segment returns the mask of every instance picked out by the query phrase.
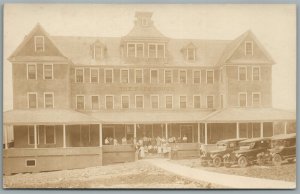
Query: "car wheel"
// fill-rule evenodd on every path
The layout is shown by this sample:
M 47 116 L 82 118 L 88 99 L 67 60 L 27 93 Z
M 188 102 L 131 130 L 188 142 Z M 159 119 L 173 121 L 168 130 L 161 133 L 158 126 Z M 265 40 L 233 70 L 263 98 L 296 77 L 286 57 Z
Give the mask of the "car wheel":
M 280 155 L 278 154 L 276 154 L 274 155 L 272 161 L 273 159 L 273 164 L 276 166 L 280 166 L 282 162 L 282 159 Z
M 245 168 L 248 164 L 247 158 L 245 156 L 241 156 L 238 160 L 238 165 L 243 168 Z
M 213 161 L 213 165 L 216 167 L 220 167 L 222 163 L 222 161 L 221 157 L 218 156 L 214 158 Z

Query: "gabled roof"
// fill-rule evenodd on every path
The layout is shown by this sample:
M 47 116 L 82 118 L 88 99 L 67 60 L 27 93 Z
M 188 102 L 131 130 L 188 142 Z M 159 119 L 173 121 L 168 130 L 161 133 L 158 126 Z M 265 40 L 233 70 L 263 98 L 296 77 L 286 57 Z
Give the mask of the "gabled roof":
M 125 36 L 124 35 L 123 39 L 158 39 L 167 40 L 168 38 L 161 33 L 154 25 L 149 25 L 151 26 L 142 26 L 144 27 L 138 26 L 134 26 L 132 30 Z
M 36 25 L 17 48 L 9 57 L 8 60 L 13 61 L 27 61 L 33 60 L 31 61 L 38 60 L 42 60 L 43 58 L 44 57 L 46 61 L 47 60 L 62 61 L 67 61 L 67 57 L 65 57 L 59 49 L 59 48 L 56 47 L 57 51 L 59 55 L 54 56 L 19 56 L 18 54 L 31 39 L 33 36 L 37 31 L 41 31 L 45 37 L 47 37 L 51 44 L 55 45 L 52 40 L 50 36 L 38 22 Z

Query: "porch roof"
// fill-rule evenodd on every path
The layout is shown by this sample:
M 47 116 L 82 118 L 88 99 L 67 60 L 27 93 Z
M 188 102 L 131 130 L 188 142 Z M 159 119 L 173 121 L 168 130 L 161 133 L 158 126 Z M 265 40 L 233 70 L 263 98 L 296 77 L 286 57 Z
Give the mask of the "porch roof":
M 268 121 L 283 121 L 296 120 L 296 113 L 292 111 L 283 110 L 272 108 L 225 108 L 227 109 L 220 110 L 212 113 L 203 119 L 207 122 L 211 123 L 216 122 L 220 123 L 221 122 L 248 122 L 263 121 L 267 122 Z
M 21 110 L 13 110 L 5 112 L 4 111 L 3 119 L 3 123 L 6 124 L 12 124 L 16 125 L 27 124 L 90 124 L 96 122 L 96 120 L 92 117 L 85 114 L 68 109 L 26 109 L 28 110 L 23 109 Z
M 171 111 L 173 112 L 167 111 L 156 112 L 134 111 L 128 111 L 124 112 L 99 112 L 87 113 L 91 116 L 95 118 L 101 122 L 102 123 L 109 123 L 113 124 L 124 123 L 171 123 L 169 122 L 177 123 L 200 122 L 206 116 L 213 112 L 211 111 Z

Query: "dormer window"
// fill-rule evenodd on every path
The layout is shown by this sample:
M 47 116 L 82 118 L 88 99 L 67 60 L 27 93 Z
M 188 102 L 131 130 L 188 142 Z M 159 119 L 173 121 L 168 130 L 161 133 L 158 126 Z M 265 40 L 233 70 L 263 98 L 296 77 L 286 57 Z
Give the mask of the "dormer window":
M 196 49 L 194 48 L 187 48 L 187 60 L 190 61 L 195 61 L 196 55 L 195 57 L 196 53 Z
M 159 44 L 151 43 L 149 44 L 148 45 L 148 57 L 151 58 L 165 58 L 165 44 Z
M 253 42 L 251 41 L 245 41 L 245 55 L 248 56 L 253 56 Z
M 142 43 L 128 43 L 127 46 L 127 56 L 130 57 L 136 58 L 139 57 L 144 57 L 144 44 Z
M 35 36 L 34 39 L 35 48 L 35 52 L 44 52 L 45 48 L 43 47 L 45 46 L 44 43 L 44 36 Z
M 91 52 L 90 52 L 92 59 L 97 60 L 101 60 L 103 58 L 105 50 L 105 46 L 98 40 L 97 40 L 90 46 Z

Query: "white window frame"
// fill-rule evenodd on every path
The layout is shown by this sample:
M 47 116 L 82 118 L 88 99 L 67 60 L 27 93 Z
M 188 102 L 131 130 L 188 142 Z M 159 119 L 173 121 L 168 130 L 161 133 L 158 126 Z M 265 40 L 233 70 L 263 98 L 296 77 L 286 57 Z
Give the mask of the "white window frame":
M 105 109 L 108 110 L 113 110 L 115 108 L 114 101 L 114 95 L 105 95 Z M 108 109 L 107 106 L 107 97 L 112 97 L 112 109 Z
M 150 83 L 153 84 L 159 84 L 159 69 L 150 69 Z M 157 83 L 153 83 L 152 78 L 152 71 L 156 71 L 157 73 Z
M 136 75 L 138 74 L 135 72 L 140 71 L 142 72 L 142 80 L 141 84 L 144 83 L 144 73 L 143 69 L 134 69 L 134 79 L 136 84 L 137 82 L 136 83 L 137 78 Z M 150 77 L 150 79 L 151 79 L 151 78 Z
M 170 109 L 174 109 L 174 99 L 173 95 L 165 95 L 165 109 L 170 110 Z M 167 97 L 171 97 L 172 99 L 172 108 L 167 108 Z
M 94 44 L 93 47 L 93 59 L 96 60 L 96 44 Z M 100 58 L 104 57 L 103 56 L 103 48 L 101 45 L 100 48 L 101 53 Z M 98 45 L 97 44 L 97 46 L 98 46 Z
M 90 83 L 99 83 L 99 69 L 97 68 L 90 68 Z M 92 82 L 92 70 L 96 70 L 97 72 L 97 82 Z
M 185 110 L 183 109 L 187 109 L 188 108 L 188 104 L 187 100 L 188 102 L 188 97 L 186 95 L 183 95 L 179 96 L 179 108 Z M 181 97 L 185 97 L 185 103 L 186 107 L 184 108 L 181 107 Z
M 36 159 L 25 159 L 25 167 L 29 168 L 36 167 Z M 27 165 L 27 161 L 32 161 L 30 160 L 35 161 L 35 165 L 33 166 L 29 166 Z M 32 143 L 31 145 L 33 145 Z
M 83 95 L 76 95 L 76 110 L 85 110 L 85 96 Z M 83 97 L 83 109 L 78 109 L 78 102 L 77 98 L 79 97 Z
M 239 107 L 244 107 L 242 106 L 241 105 L 241 95 L 245 95 L 246 97 L 246 103 L 245 107 L 248 107 L 248 99 L 247 92 L 239 92 L 238 95 L 238 101 Z
M 144 95 L 135 95 L 135 108 L 138 109 L 144 109 Z M 137 97 L 142 97 L 143 101 L 143 107 L 141 108 L 137 107 Z
M 261 92 L 252 92 L 252 107 L 255 107 L 257 106 L 254 106 L 253 99 L 254 99 L 253 96 L 258 94 L 259 96 L 259 104 L 257 105 L 258 107 L 261 106 Z
M 53 68 L 53 64 L 49 64 L 45 63 L 47 64 L 43 64 L 43 79 L 46 80 L 53 80 L 54 78 Z M 45 79 L 45 67 L 46 65 L 50 65 L 51 67 L 52 74 L 51 77 L 52 75 L 51 79 Z
M 37 38 L 42 38 L 43 40 L 43 51 L 40 52 L 42 52 L 46 51 L 45 50 L 45 40 L 44 36 L 34 36 L 34 39 L 35 51 L 36 52 L 39 52 L 39 51 L 37 51 L 37 46 L 36 48 L 37 44 Z
M 252 81 L 260 81 L 261 79 L 261 70 L 260 66 L 252 66 Z M 259 72 L 258 76 L 259 75 L 259 77 L 258 77 L 259 79 L 258 80 L 254 80 L 254 73 L 253 69 L 256 69 L 254 68 L 258 68 Z
M 164 69 L 164 84 L 173 84 L 173 69 Z M 171 83 L 166 83 L 166 78 L 165 80 L 166 76 L 166 71 L 171 71 Z
M 238 66 L 238 80 L 241 81 L 247 81 L 248 79 L 248 75 L 247 66 Z M 246 69 L 245 73 L 246 71 L 246 76 L 245 74 L 246 78 L 245 80 L 241 80 L 240 77 L 240 68 L 245 68 Z
M 159 100 L 159 95 L 150 95 L 151 109 L 157 110 L 158 108 L 159 110 L 160 105 Z M 153 105 L 152 97 L 157 97 L 158 102 L 157 100 L 158 104 L 158 107 L 156 108 L 153 108 L 152 103 Z
M 91 95 L 91 110 L 100 110 L 100 96 L 98 95 Z M 93 109 L 93 99 L 92 101 L 93 97 L 97 97 L 98 101 L 98 105 L 97 109 Z
M 166 48 L 165 50 L 166 47 L 164 43 L 149 43 L 148 46 L 148 58 L 150 58 L 150 51 L 149 47 L 153 45 L 155 46 L 155 57 L 152 58 L 158 59 L 158 45 L 162 45 L 164 48 L 164 54 L 163 58 L 165 58 L 166 54 Z
M 120 83 L 123 84 L 128 84 L 129 82 L 129 69 L 125 68 L 121 68 L 120 71 Z M 122 71 L 125 71 L 123 70 L 127 71 L 127 82 L 122 82 Z
M 27 128 L 28 143 L 28 145 L 33 145 L 36 143 L 31 144 L 30 142 L 29 127 L 32 126 L 34 131 L 34 125 L 28 125 Z M 36 131 L 37 141 L 37 145 L 41 144 L 40 143 L 39 138 L 39 129 L 37 125 L 36 126 Z
M 214 95 L 207 95 L 206 98 L 206 108 L 208 109 L 209 108 L 208 105 L 208 97 L 212 97 L 213 101 L 213 107 L 209 109 L 214 109 L 215 105 L 214 101 L 215 103 L 215 99 Z
M 75 70 L 75 83 L 84 83 L 85 81 L 85 68 L 81 67 L 76 67 Z M 83 72 L 83 81 L 81 82 L 77 82 L 77 70 L 82 70 Z
M 253 50 L 254 52 L 253 45 L 253 41 L 245 41 L 244 46 L 244 52 L 245 56 L 247 56 L 246 47 L 247 44 L 250 43 L 251 43 L 251 50 L 252 48 L 251 52 L 251 56 L 253 56 Z
M 193 84 L 201 84 L 201 70 L 193 70 Z M 199 76 L 200 80 L 199 79 L 200 82 L 199 83 L 195 83 L 195 72 L 199 72 L 200 74 L 200 78 Z
M 54 108 L 55 107 L 54 102 L 54 92 L 44 92 L 44 107 L 46 110 L 46 96 L 47 94 L 51 94 L 52 96 L 52 108 Z
M 105 68 L 104 71 L 104 83 L 106 84 L 110 84 L 114 83 L 114 72 L 113 68 Z M 105 71 L 112 71 L 112 82 L 110 83 L 106 82 L 106 74 L 107 72 Z
M 37 109 L 38 107 L 38 97 L 37 92 L 27 92 L 27 105 L 28 109 Z M 36 96 L 36 108 L 30 108 L 30 106 L 29 103 L 30 105 L 29 100 L 29 95 L 30 95 L 33 94 Z
M 187 48 L 186 53 L 186 59 L 189 61 L 195 61 L 196 59 L 196 49 L 194 48 Z M 193 59 L 189 59 L 189 49 L 192 49 L 193 51 Z
M 196 109 L 200 109 L 201 107 L 201 95 L 193 95 L 193 108 Z M 198 108 L 195 107 L 195 97 L 199 97 L 200 99 L 200 107 Z
M 37 80 L 37 64 L 35 63 L 28 63 L 26 64 L 27 70 L 27 80 Z M 35 79 L 29 79 L 29 65 L 34 65 L 35 67 Z
M 121 95 L 121 108 L 127 110 L 125 109 L 130 109 L 130 95 Z M 123 108 L 123 97 L 128 97 L 128 108 Z
M 179 77 L 178 82 L 180 84 L 187 84 L 187 80 L 188 78 L 187 74 L 187 70 L 183 69 L 179 69 L 178 72 Z M 181 71 L 184 71 L 185 73 L 185 83 L 181 83 L 180 75 Z M 172 76 L 172 82 L 173 80 L 173 74 Z
M 56 126 L 54 125 L 44 125 L 43 130 L 44 128 L 44 144 L 47 145 L 55 145 L 56 143 Z M 46 130 L 45 126 L 53 126 L 54 128 L 54 143 L 46 143 Z
M 128 47 L 129 49 L 129 44 L 135 45 L 134 46 L 135 49 L 134 54 L 134 58 L 137 58 L 138 56 L 137 49 L 137 45 L 142 45 L 143 47 L 143 53 L 142 57 L 146 56 L 145 55 L 145 44 L 143 43 L 137 43 L 131 42 L 127 42 L 127 57 L 133 57 L 128 55 L 129 54 L 129 50 Z
M 214 70 L 206 70 L 206 84 L 214 84 Z M 213 74 L 212 81 L 213 79 L 212 83 L 208 83 L 208 72 L 212 72 L 213 73 L 212 76 Z

